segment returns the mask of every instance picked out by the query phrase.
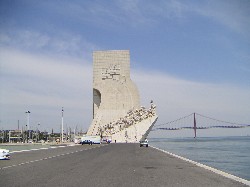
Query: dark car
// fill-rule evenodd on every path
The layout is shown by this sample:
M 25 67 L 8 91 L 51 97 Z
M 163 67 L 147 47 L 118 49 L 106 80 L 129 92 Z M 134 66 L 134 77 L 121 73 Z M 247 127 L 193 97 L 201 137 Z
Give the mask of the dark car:
M 84 144 L 92 145 L 93 143 L 93 142 L 89 140 L 85 140 L 81 142 L 82 146 Z

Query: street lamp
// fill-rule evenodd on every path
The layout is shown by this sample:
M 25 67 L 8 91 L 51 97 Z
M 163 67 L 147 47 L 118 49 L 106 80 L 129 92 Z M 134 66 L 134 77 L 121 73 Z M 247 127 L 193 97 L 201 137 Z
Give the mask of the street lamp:
M 62 106 L 62 121 L 61 134 L 61 142 L 63 142 L 63 113 L 64 111 Z
M 28 129 L 26 130 L 29 130 L 29 114 L 32 112 L 28 111 L 24 113 L 28 114 L 27 115 L 27 127 Z
M 29 119 L 30 117 L 29 116 L 31 112 L 29 111 L 24 112 L 27 114 L 27 129 L 28 133 L 27 142 L 30 137 L 29 130 L 30 127 L 29 126 Z
M 39 141 L 39 133 L 40 135 L 38 127 L 40 126 L 40 123 L 38 123 L 36 136 L 37 142 Z

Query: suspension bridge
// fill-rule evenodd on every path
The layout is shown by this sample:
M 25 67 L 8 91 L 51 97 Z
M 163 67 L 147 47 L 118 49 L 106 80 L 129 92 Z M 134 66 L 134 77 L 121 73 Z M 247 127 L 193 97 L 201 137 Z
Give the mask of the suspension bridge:
M 248 124 L 243 124 L 230 122 L 217 119 L 200 114 L 196 113 L 193 113 L 188 115 L 169 122 L 163 124 L 157 125 L 156 124 L 152 130 L 152 131 L 161 130 L 166 130 L 170 131 L 173 130 L 192 129 L 194 130 L 194 138 L 196 138 L 197 132 L 197 130 L 201 130 L 215 128 L 245 128 L 250 127 L 250 125 Z

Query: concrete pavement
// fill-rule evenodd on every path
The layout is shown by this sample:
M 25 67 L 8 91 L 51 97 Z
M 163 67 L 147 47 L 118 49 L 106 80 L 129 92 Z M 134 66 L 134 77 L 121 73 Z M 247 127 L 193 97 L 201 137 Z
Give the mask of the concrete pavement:
M 156 186 L 197 187 L 240 187 L 247 186 L 240 183 L 224 177 L 194 165 L 179 159 L 150 147 L 139 147 L 139 144 L 106 144 L 102 145 L 95 145 L 91 146 L 87 145 L 36 151 L 11 154 L 11 160 L 7 161 L 0 161 L 0 184 L 4 186 L 64 186 L 109 187 L 125 187 Z

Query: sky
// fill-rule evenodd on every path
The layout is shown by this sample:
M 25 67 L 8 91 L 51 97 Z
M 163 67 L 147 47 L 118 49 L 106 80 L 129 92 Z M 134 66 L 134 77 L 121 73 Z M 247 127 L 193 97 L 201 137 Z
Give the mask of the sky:
M 61 110 L 64 106 L 64 126 L 86 131 L 91 123 L 92 119 L 92 52 L 96 50 L 130 50 L 131 62 L 131 78 L 136 84 L 140 93 L 141 105 L 148 107 L 151 98 L 157 106 L 157 111 L 159 118 L 156 125 L 168 122 L 195 112 L 222 120 L 250 125 L 250 0 L 207 0 L 196 1 L 166 0 L 118 0 L 114 1 L 88 0 L 82 1 L 74 0 L 70 1 L 46 0 L 42 1 L 34 0 L 0 0 L 0 129 L 17 129 L 27 125 L 27 118 L 26 111 L 30 111 L 30 128 L 35 129 L 46 130 L 50 132 L 52 128 L 59 133 L 61 122 Z M 250 135 L 250 128 L 247 128 L 237 134 Z M 220 131 L 220 135 L 235 134 L 232 130 L 228 132 Z

